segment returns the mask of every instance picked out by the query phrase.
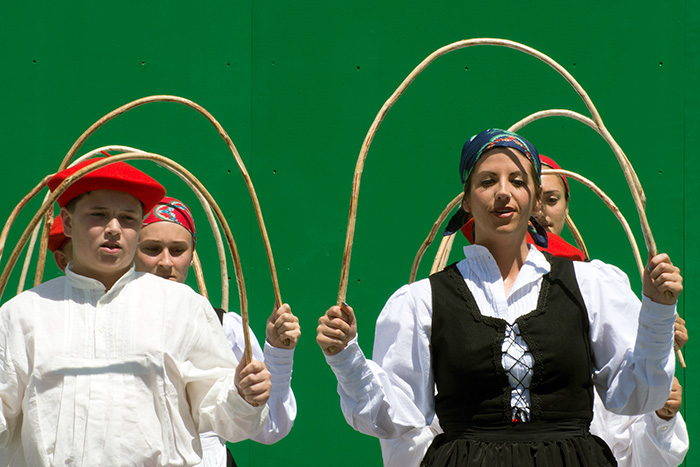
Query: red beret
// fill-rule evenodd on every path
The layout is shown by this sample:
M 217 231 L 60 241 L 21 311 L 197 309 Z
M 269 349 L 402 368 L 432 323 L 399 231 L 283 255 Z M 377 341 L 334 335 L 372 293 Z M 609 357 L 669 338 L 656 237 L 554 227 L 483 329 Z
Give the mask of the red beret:
M 151 177 L 123 162 L 116 162 L 91 172 L 74 182 L 58 199 L 58 204 L 62 207 L 79 195 L 96 190 L 112 190 L 121 191 L 132 195 L 141 201 L 144 211 L 148 213 L 165 194 L 165 188 Z M 86 160 L 54 175 L 48 182 L 49 188 L 53 191 L 68 177 L 80 169 L 105 158 L 101 157 Z
M 552 159 L 546 156 L 540 154 L 540 159 L 542 164 L 546 165 L 553 169 L 562 170 L 560 166 Z M 568 183 L 565 176 L 561 175 L 559 175 L 562 180 L 564 183 L 567 195 L 569 192 L 569 188 Z
M 49 234 L 48 245 L 48 249 L 52 252 L 62 249 L 69 239 L 69 238 L 65 236 L 63 229 L 62 218 L 58 215 L 54 220 L 52 227 Z

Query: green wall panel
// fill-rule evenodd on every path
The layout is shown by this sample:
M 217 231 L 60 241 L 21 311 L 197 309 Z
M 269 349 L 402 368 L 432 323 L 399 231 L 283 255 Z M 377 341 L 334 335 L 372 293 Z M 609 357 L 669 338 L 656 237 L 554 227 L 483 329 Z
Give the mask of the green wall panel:
M 0 215 L 4 220 L 19 199 L 44 175 L 53 172 L 78 135 L 105 113 L 134 99 L 153 94 L 176 94 L 196 101 L 218 118 L 237 146 L 255 184 L 273 245 L 282 293 L 302 322 L 303 337 L 297 348 L 293 384 L 299 407 L 296 425 L 289 437 L 270 447 L 246 441 L 233 447 L 240 465 L 382 465 L 378 442 L 352 430 L 341 415 L 335 380 L 314 340 L 317 319 L 336 299 L 354 165 L 365 135 L 379 108 L 410 71 L 433 50 L 456 40 L 477 37 L 504 37 L 539 49 L 568 69 L 591 96 L 607 126 L 634 164 L 647 194 L 647 211 L 658 245 L 684 269 L 686 290 L 678 311 L 700 306 L 697 294 L 700 252 L 693 239 L 700 226 L 693 209 L 698 175 L 693 149 L 699 133 L 698 2 L 571 2 L 381 1 L 291 2 L 260 0 L 243 2 L 125 1 L 4 3 L 0 9 L 0 112 L 5 180 Z M 461 144 L 471 135 L 489 126 L 506 127 L 537 110 L 562 107 L 586 113 L 581 99 L 556 72 L 530 56 L 502 48 L 480 47 L 457 51 L 437 60 L 416 80 L 388 114 L 373 143 L 364 170 L 347 301 L 358 311 L 360 344 L 370 355 L 376 318 L 387 297 L 408 279 L 412 259 L 439 212 L 460 189 L 456 171 Z M 260 339 L 274 300 L 260 234 L 241 175 L 215 130 L 196 111 L 164 102 L 138 108 L 108 123 L 86 142 L 85 151 L 106 144 L 124 144 L 169 156 L 188 168 L 208 187 L 226 213 L 242 256 L 254 331 Z M 634 206 L 620 169 L 607 145 L 589 127 L 560 118 L 535 122 L 522 131 L 544 153 L 594 181 L 611 196 L 626 215 L 644 251 Z M 583 186 L 573 186 L 571 211 L 594 257 L 619 265 L 628 273 L 634 288 L 640 288 L 630 248 L 613 215 Z M 687 317 L 692 339 L 685 350 L 690 370 L 678 374 L 685 386 L 685 413 L 692 440 L 698 428 L 700 382 L 694 369 L 700 357 L 694 338 L 700 331 L 691 316 Z M 200 231 L 199 249 L 213 302 L 220 300 L 215 251 L 202 211 L 195 209 Z M 178 179 L 151 163 L 136 164 L 164 182 L 170 192 L 194 206 L 196 199 Z M 30 214 L 20 217 L 7 245 L 13 246 Z M 428 251 L 419 276 L 427 275 L 435 248 Z M 700 457 L 691 448 L 686 465 L 700 465 Z M 18 271 L 3 297 L 4 301 L 15 292 Z M 233 310 L 237 310 L 235 281 L 231 281 Z M 456 243 L 452 258 L 458 260 L 461 250 Z M 47 278 L 58 274 L 49 264 Z

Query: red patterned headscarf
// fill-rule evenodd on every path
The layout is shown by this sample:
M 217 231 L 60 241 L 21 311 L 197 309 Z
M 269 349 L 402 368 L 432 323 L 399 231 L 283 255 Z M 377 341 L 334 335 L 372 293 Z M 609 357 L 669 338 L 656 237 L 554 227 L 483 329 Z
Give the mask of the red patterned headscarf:
M 171 197 L 165 197 L 158 202 L 154 208 L 150 210 L 143 220 L 142 227 L 158 222 L 166 221 L 175 223 L 182 226 L 191 233 L 193 240 L 193 247 L 196 243 L 196 233 L 194 219 L 188 207 L 181 201 Z
M 540 155 L 541 163 L 553 169 L 562 170 L 560 166 L 552 159 L 544 155 Z M 564 183 L 566 191 L 566 198 L 569 199 L 569 188 L 568 183 L 564 175 L 558 175 Z

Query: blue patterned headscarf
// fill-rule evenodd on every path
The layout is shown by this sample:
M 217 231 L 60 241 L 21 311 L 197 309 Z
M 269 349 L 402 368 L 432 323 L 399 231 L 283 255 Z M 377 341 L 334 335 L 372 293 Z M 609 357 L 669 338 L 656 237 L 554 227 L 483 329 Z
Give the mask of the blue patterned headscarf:
M 521 152 L 534 166 L 538 179 L 541 177 L 541 163 L 538 151 L 529 141 L 513 132 L 499 129 L 487 129 L 471 137 L 465 144 L 462 150 L 459 169 L 462 186 L 464 186 L 472 171 L 481 156 L 490 149 L 498 147 L 506 147 L 513 148 Z M 531 216 L 528 230 L 532 237 L 535 244 L 545 248 L 549 245 L 546 230 Z M 442 235 L 451 235 L 461 228 L 466 222 L 468 218 L 467 213 L 460 206 L 449 222 L 447 227 Z
M 465 144 L 462 151 L 459 169 L 462 185 L 464 185 L 475 165 L 483 153 L 495 147 L 508 147 L 516 149 L 522 153 L 533 165 L 536 171 L 538 178 L 541 176 L 541 164 L 539 154 L 536 148 L 528 141 L 515 133 L 499 129 L 487 129 L 471 137 Z

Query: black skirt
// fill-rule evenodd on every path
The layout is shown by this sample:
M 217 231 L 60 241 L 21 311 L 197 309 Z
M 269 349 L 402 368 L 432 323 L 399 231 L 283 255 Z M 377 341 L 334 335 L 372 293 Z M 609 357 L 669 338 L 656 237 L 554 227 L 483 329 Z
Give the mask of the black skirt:
M 539 424 L 523 423 L 516 427 L 511 427 L 504 431 L 500 429 L 492 430 L 482 428 L 456 433 L 438 435 L 429 448 L 420 467 L 613 467 L 618 465 L 608 446 L 599 438 L 583 430 L 548 431 L 545 424 L 538 429 L 532 430 L 533 426 Z M 527 430 L 522 432 L 520 425 Z

